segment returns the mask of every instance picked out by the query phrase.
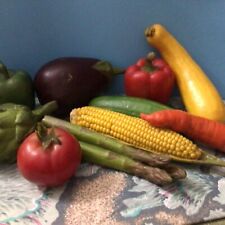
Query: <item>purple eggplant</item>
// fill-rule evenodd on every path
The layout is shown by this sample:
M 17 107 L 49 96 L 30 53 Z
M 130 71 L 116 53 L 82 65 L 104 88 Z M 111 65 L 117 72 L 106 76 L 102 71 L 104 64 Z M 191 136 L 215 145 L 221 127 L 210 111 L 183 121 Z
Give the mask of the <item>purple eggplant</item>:
M 120 74 L 123 73 L 123 70 L 117 68 L 113 68 L 110 63 L 96 59 L 92 58 L 66 57 L 55 59 L 45 64 L 39 69 L 34 78 L 34 84 L 37 96 L 40 103 L 44 104 L 50 101 L 56 100 L 59 106 L 55 116 L 62 117 L 68 117 L 70 112 L 73 108 L 80 107 L 88 104 L 90 100 L 100 94 L 107 86 L 110 82 L 112 75 Z

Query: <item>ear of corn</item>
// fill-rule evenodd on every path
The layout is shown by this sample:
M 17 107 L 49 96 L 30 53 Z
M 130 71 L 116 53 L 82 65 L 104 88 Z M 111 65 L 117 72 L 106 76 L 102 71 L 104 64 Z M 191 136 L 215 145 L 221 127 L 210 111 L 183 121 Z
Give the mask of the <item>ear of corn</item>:
M 139 118 L 137 118 L 97 107 L 85 106 L 86 107 L 79 108 L 72 110 L 70 116 L 70 120 L 72 124 L 76 124 L 96 131 L 102 133 L 109 135 L 113 137 L 121 140 L 134 146 L 142 149 L 170 155 L 181 158 L 188 159 L 199 159 L 202 153 L 200 149 L 192 142 L 188 139 L 179 134 L 169 130 L 161 129 L 153 127 L 147 122 Z

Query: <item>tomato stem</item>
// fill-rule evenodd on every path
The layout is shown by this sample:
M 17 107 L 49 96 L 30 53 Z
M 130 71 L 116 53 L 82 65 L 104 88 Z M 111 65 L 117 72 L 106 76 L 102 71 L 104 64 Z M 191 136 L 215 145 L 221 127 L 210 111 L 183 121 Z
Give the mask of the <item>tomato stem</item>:
M 37 126 L 36 131 L 35 131 L 39 139 L 42 144 L 43 149 L 46 150 L 50 145 L 55 144 L 59 144 L 60 146 L 61 142 L 57 136 L 56 136 L 55 132 L 54 127 L 51 127 L 49 130 L 46 126 L 45 127 L 43 123 L 37 123 Z

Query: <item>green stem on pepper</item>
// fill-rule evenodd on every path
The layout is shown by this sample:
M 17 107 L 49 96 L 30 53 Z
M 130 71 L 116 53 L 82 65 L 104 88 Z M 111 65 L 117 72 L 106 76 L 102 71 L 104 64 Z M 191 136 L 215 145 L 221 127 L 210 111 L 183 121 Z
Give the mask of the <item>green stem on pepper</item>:
M 8 72 L 7 68 L 0 60 L 0 74 L 4 76 L 5 80 L 6 79 L 10 78 L 10 76 Z
M 37 121 L 38 121 L 45 115 L 53 113 L 58 107 L 58 105 L 56 101 L 51 101 L 47 103 L 38 107 L 32 111 L 35 116 Z
M 152 60 L 155 59 L 156 55 L 154 52 L 149 52 L 146 57 L 146 64 L 140 69 L 147 72 L 151 72 L 155 71 L 155 69 L 153 65 L 152 64 Z

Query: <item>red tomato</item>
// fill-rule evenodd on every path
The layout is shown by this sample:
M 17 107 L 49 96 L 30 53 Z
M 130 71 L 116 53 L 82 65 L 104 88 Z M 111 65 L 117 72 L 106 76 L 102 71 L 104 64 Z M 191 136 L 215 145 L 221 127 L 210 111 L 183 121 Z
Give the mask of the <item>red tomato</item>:
M 69 179 L 73 176 L 81 162 L 81 149 L 78 141 L 70 134 L 64 130 L 59 128 L 55 128 L 54 130 L 57 138 L 59 139 L 60 143 L 51 143 L 45 150 L 44 148 L 36 133 L 36 132 L 31 133 L 23 142 L 20 146 L 18 150 L 17 158 L 17 162 L 18 168 L 22 175 L 28 180 L 41 186 L 50 187 L 58 186 L 64 184 Z M 48 128 L 48 133 L 50 130 Z

